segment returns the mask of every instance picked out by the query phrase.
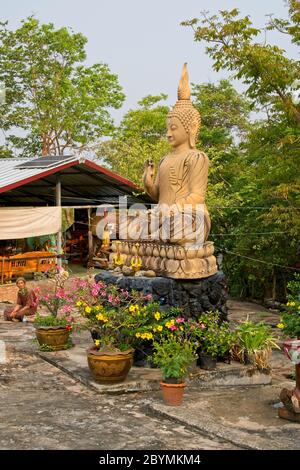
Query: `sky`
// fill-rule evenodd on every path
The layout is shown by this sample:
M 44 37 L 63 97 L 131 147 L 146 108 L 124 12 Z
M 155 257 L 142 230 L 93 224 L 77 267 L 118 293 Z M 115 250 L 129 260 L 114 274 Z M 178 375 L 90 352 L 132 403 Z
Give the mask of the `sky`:
M 213 72 L 212 63 L 205 53 L 205 46 L 193 41 L 193 31 L 189 28 L 180 26 L 181 21 L 197 17 L 203 9 L 215 14 L 218 10 L 238 8 L 243 15 L 250 14 L 256 27 L 262 27 L 265 22 L 265 15 L 273 13 L 277 16 L 286 17 L 287 9 L 284 5 L 284 0 L 212 0 L 55 0 L 9 0 L 1 4 L 1 20 L 8 20 L 12 30 L 18 27 L 21 19 L 33 14 L 43 23 L 53 22 L 56 27 L 68 26 L 75 32 L 81 32 L 89 39 L 86 48 L 88 65 L 98 62 L 104 62 L 108 64 L 112 72 L 117 74 L 126 96 L 126 100 L 121 110 L 113 113 L 117 121 L 130 108 L 134 108 L 141 98 L 149 94 L 167 93 L 169 104 L 175 104 L 178 83 L 183 63 L 187 61 L 191 83 L 211 82 L 215 82 L 229 76 L 224 72 Z M 286 36 L 278 33 L 269 33 L 270 41 L 277 43 L 295 58 L 295 53 Z M 238 83 L 237 88 L 244 89 Z

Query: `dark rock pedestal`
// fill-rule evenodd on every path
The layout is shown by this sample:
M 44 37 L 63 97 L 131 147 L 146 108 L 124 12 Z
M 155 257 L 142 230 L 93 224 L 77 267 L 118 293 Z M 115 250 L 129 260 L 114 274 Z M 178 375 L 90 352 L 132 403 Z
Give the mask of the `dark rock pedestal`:
M 110 271 L 103 271 L 94 277 L 96 281 L 103 281 L 109 284 L 115 284 L 121 288 L 128 290 L 134 289 L 138 291 L 143 291 L 144 294 L 152 294 L 154 299 L 167 308 L 172 306 L 182 308 L 184 315 L 188 318 L 198 318 L 200 314 L 211 310 L 219 312 L 222 320 L 227 320 L 227 306 L 226 308 L 227 293 L 226 282 L 224 273 L 220 271 L 214 275 L 207 278 L 195 280 L 179 280 L 161 277 L 155 277 L 151 278 L 145 277 L 126 276 Z

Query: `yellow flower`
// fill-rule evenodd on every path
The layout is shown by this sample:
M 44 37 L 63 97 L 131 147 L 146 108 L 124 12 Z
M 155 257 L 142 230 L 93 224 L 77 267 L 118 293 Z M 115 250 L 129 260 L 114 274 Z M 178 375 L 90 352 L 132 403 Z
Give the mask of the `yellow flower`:
M 300 310 L 300 304 L 298 307 L 298 310 Z
M 138 338 L 140 338 L 141 337 L 141 333 L 138 332 L 134 335 Z
M 100 344 L 100 340 L 98 339 L 96 340 L 94 340 L 96 346 L 99 346 Z
M 103 321 L 105 323 L 109 321 L 108 318 L 103 316 L 102 322 Z
M 284 328 L 284 324 L 282 323 L 278 323 L 277 326 L 277 328 L 282 329 Z
M 85 310 L 85 312 L 89 314 L 90 312 L 91 314 L 92 309 L 90 307 L 86 307 Z
M 171 320 L 167 322 L 166 322 L 165 326 L 168 328 L 172 328 L 170 327 L 174 326 L 175 322 L 175 320 L 171 319 L 173 320 Z
M 183 326 L 180 326 L 179 330 L 180 329 L 182 332 L 184 330 Z
M 290 302 L 290 306 L 294 307 L 295 306 L 295 302 Z
M 158 330 L 157 329 L 156 327 L 153 327 L 153 331 L 154 333 Z
M 286 302 L 288 303 L 285 305 L 290 306 L 290 302 Z
M 76 304 L 77 307 L 79 307 L 83 304 L 82 303 L 81 301 L 77 301 Z
M 102 319 L 103 321 L 103 314 L 101 313 L 96 315 L 96 319 L 101 321 Z
M 158 325 L 160 326 L 157 326 L 157 331 L 161 332 L 163 330 L 163 326 L 162 325 Z
M 158 312 L 155 312 L 154 317 L 157 321 L 160 320 L 161 316 L 160 312 L 156 311 Z
M 103 306 L 102 305 L 98 305 L 95 307 L 97 311 L 104 309 L 103 308 Z
M 134 313 L 135 311 L 135 306 L 134 305 L 130 305 L 129 307 L 129 311 L 130 313 Z

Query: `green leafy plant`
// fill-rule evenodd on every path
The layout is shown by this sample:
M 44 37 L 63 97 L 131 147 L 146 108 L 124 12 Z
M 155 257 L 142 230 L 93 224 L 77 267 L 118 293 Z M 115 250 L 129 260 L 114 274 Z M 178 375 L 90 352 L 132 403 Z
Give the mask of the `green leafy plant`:
M 232 349 L 233 358 L 243 361 L 241 362 L 247 362 L 247 360 L 260 369 L 267 369 L 269 366 L 269 359 L 273 348 L 279 348 L 270 326 L 263 322 L 256 323 L 247 320 L 236 327 L 235 336 L 235 343 Z
M 289 290 L 288 301 L 286 305 L 286 311 L 282 314 L 281 318 L 281 322 L 276 326 L 281 329 L 286 337 L 300 339 L 300 274 L 296 273 L 294 276 L 294 280 L 290 281 L 287 286 Z
M 197 334 L 199 342 L 199 347 L 200 351 L 210 355 L 213 357 L 224 358 L 229 352 L 234 340 L 234 335 L 230 330 L 228 322 L 220 322 L 219 313 L 212 311 L 199 316 Z
M 158 366 L 161 369 L 163 378 L 166 382 L 170 379 L 176 379 L 176 381 L 181 382 L 184 377 L 188 375 L 188 369 L 196 358 L 195 349 L 196 345 L 185 339 L 180 341 L 178 338 L 172 338 L 170 337 L 163 340 L 159 343 L 155 341 L 154 346 L 154 350 L 155 350 L 153 358 L 154 364 Z
M 41 274 L 51 280 L 53 284 L 53 291 L 42 296 L 39 288 L 35 289 L 38 300 L 38 304 L 47 308 L 49 315 L 44 315 L 36 314 L 34 321 L 34 326 L 38 328 L 41 327 L 63 327 L 70 331 L 73 329 L 74 319 L 71 314 L 72 310 L 71 302 L 72 298 L 70 294 L 66 292 L 64 285 L 69 276 L 69 272 L 57 266 L 53 266 L 46 274 Z
M 152 296 L 140 293 L 133 290 L 129 292 L 114 285 L 107 285 L 103 282 L 91 283 L 87 280 L 77 278 L 74 281 L 74 286 L 73 297 L 74 307 L 78 309 L 83 319 L 83 324 L 82 326 L 90 330 L 96 346 L 99 350 L 115 351 L 119 350 L 123 351 L 129 348 L 135 347 L 142 343 L 148 342 L 150 345 L 155 338 L 160 337 L 163 333 L 165 319 L 170 315 L 170 313 L 161 311 L 159 304 L 152 301 Z

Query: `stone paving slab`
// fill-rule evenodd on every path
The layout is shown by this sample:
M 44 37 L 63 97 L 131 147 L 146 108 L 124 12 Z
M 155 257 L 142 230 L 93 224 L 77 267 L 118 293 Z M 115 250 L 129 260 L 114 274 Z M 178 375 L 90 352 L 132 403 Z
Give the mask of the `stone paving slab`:
M 132 367 L 125 381 L 117 384 L 98 384 L 92 377 L 87 364 L 86 350 L 89 343 L 85 343 L 79 334 L 76 339 L 77 345 L 67 351 L 47 352 L 38 351 L 38 356 L 45 360 L 71 376 L 71 377 L 103 394 L 117 394 L 142 391 L 159 390 L 159 383 L 161 379 L 161 375 L 160 370 L 156 369 L 137 367 Z M 271 373 L 261 373 L 250 366 L 245 366 L 235 362 L 230 363 L 232 364 L 219 363 L 216 370 L 210 371 L 206 371 L 199 368 L 194 368 L 192 373 L 191 378 L 188 382 L 189 387 L 197 390 L 202 389 L 213 388 L 217 386 L 256 385 L 263 385 L 271 382 Z
M 185 395 L 183 405 L 178 407 L 167 406 L 161 402 L 149 403 L 148 408 L 149 412 L 157 416 L 170 419 L 178 423 L 199 431 L 211 437 L 221 438 L 242 448 L 256 450 L 300 450 L 300 424 L 287 421 L 277 417 L 277 406 L 279 406 L 279 394 L 282 387 L 292 388 L 290 381 L 285 383 L 280 381 L 270 386 L 256 388 L 252 387 L 242 388 L 230 388 L 219 390 L 215 389 L 213 394 L 206 391 L 189 392 Z
M 71 349 L 66 351 L 48 352 L 37 352 L 40 357 L 58 368 L 72 377 L 76 380 L 96 390 L 101 394 L 117 394 L 155 390 L 159 390 L 160 372 L 158 369 L 141 368 L 132 367 L 128 376 L 124 382 L 113 384 L 101 384 L 96 382 L 91 375 L 88 367 L 85 349 L 79 346 L 76 346 Z

